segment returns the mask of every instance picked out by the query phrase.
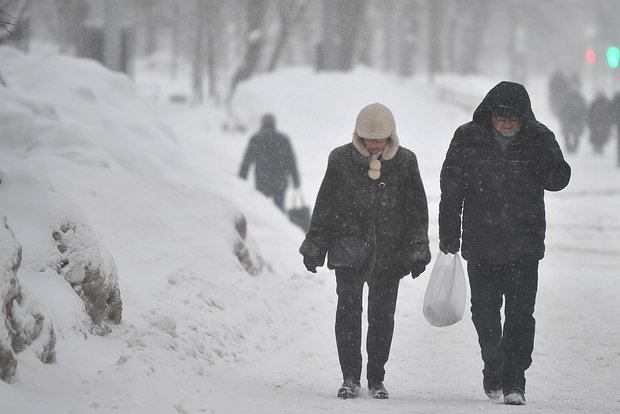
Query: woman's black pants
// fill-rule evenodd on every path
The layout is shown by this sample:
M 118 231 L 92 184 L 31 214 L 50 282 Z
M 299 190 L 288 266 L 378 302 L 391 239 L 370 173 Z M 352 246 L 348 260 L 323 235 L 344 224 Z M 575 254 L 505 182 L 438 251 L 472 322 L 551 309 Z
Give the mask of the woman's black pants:
M 400 279 L 396 278 L 377 281 L 367 281 L 351 271 L 336 270 L 338 303 L 336 313 L 335 330 L 339 359 L 344 379 L 360 380 L 362 368 L 361 342 L 362 338 L 362 307 L 364 283 L 368 283 L 368 328 L 366 340 L 366 350 L 368 355 L 367 372 L 367 380 L 372 381 L 383 381 L 385 374 L 384 368 L 389 356 L 394 328 L 394 316 Z

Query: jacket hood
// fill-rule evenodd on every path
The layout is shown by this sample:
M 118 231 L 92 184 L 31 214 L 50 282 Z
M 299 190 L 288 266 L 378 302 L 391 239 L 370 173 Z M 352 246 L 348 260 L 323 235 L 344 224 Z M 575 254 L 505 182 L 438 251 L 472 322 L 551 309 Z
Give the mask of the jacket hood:
M 495 108 L 501 108 L 513 112 L 522 119 L 524 124 L 537 120 L 532 110 L 530 98 L 528 92 L 522 84 L 506 81 L 502 81 L 492 88 L 487 94 L 474 112 L 473 117 L 474 122 L 483 124 L 490 121 L 491 112 Z
M 395 156 L 399 146 L 399 139 L 396 133 L 395 120 L 393 114 L 385 105 L 378 103 L 373 103 L 363 108 L 357 116 L 352 142 L 359 153 L 366 157 L 371 156 L 363 143 L 363 139 L 383 139 L 389 137 L 390 139 L 383 152 L 381 158 L 384 160 L 389 160 Z

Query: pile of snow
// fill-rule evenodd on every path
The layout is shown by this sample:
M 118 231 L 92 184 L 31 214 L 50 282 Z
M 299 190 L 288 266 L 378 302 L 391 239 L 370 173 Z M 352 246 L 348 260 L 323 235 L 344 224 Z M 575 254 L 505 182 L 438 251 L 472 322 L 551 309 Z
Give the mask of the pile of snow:
M 62 302 L 46 304 L 50 312 L 62 312 L 51 321 L 61 333 L 66 329 L 78 332 L 85 331 L 101 335 L 110 331 L 109 323 L 117 323 L 121 320 L 122 306 L 118 284 L 118 277 L 116 265 L 106 248 L 100 244 L 83 213 L 69 200 L 55 189 L 46 177 L 27 166 L 29 162 L 0 154 L 0 213 L 5 217 L 17 240 L 22 247 L 22 257 L 17 276 L 23 291 L 27 285 L 32 285 L 33 295 L 38 295 L 36 291 L 62 278 L 66 283 L 61 284 L 61 289 L 71 286 L 84 303 L 67 315 Z M 44 302 L 52 286 L 48 286 L 38 300 Z M 62 326 L 69 321 L 72 326 Z M 85 310 L 88 317 L 82 315 Z M 61 294 L 52 296 L 60 298 Z
M 119 167 L 134 173 L 161 176 L 165 167 L 183 168 L 175 149 L 174 135 L 159 119 L 150 107 L 135 98 L 134 85 L 126 76 L 108 71 L 93 61 L 60 56 L 50 57 L 23 54 L 15 49 L 2 48 L 1 55 L 2 63 L 1 68 L 8 87 L 2 88 L 3 100 L 0 118 L 3 134 L 0 149 L 20 157 L 58 156 L 82 165 L 105 167 Z
M 153 380 L 162 384 L 145 386 L 144 393 L 151 393 L 153 388 L 169 388 L 168 381 L 191 384 L 195 375 L 203 376 L 208 368 L 219 362 L 238 364 L 261 358 L 254 350 L 272 352 L 290 343 L 300 330 L 289 310 L 308 283 L 317 283 L 311 277 L 298 274 L 287 264 L 274 263 L 283 250 L 292 258 L 303 236 L 270 201 L 252 191 L 250 185 L 215 168 L 203 173 L 201 159 L 193 159 L 194 148 L 183 148 L 156 110 L 137 96 L 130 79 L 110 72 L 91 61 L 57 56 L 32 56 L 7 48 L 0 48 L 0 71 L 9 86 L 0 89 L 0 145 L 1 157 L 0 215 L 5 216 L 24 255 L 21 267 L 12 275 L 26 298 L 32 298 L 56 339 L 54 364 L 39 367 L 33 360 L 41 353 L 35 349 L 18 353 L 14 384 L 37 382 L 59 369 L 72 385 L 80 382 L 71 372 L 105 375 L 130 377 L 174 370 Z M 111 306 L 122 297 L 122 322 L 108 335 L 97 340 L 91 335 L 109 333 L 109 324 L 90 318 L 88 303 L 80 300 L 84 289 L 78 288 L 92 266 L 101 270 L 112 293 L 104 302 Z M 30 391 L 12 392 L 15 405 L 31 398 Z M 237 205 L 251 207 L 252 225 Z M 275 225 L 287 230 L 275 238 L 270 228 Z M 109 319 L 118 324 L 121 315 L 119 306 Z M 187 372 L 187 380 L 175 378 L 177 370 Z M 262 252 L 255 240 L 255 234 L 267 248 Z M 272 287 L 285 283 L 280 291 Z

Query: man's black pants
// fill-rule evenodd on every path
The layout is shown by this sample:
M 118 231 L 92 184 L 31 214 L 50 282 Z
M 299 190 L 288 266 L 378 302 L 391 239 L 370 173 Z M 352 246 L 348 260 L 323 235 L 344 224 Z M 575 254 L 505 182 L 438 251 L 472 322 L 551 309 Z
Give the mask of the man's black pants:
M 362 311 L 363 289 L 366 281 L 353 272 L 336 270 L 338 301 L 336 315 L 335 330 L 339 359 L 344 379 L 360 380 L 362 368 L 361 342 L 362 338 Z M 367 380 L 372 381 L 383 381 L 385 374 L 384 367 L 388 360 L 394 329 L 394 316 L 400 279 L 394 278 L 380 281 L 368 281 L 368 328 L 366 346 L 368 356 L 367 371 Z
M 506 391 L 512 389 L 525 391 L 525 370 L 531 366 L 535 332 L 535 320 L 533 315 L 535 306 L 538 281 L 538 260 L 524 260 L 516 262 L 498 265 L 469 262 L 467 267 L 471 291 L 471 302 L 472 320 L 477 331 L 484 367 L 485 380 L 498 375 L 499 385 Z M 505 320 L 502 328 L 500 311 L 503 303 L 505 297 Z

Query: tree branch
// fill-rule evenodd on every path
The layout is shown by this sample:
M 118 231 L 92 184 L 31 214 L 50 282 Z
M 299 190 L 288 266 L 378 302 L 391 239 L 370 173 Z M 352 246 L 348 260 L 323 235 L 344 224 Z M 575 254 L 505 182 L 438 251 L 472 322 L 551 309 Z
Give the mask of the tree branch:
M 11 34 L 13 34 L 13 33 L 9 28 L 8 26 L 15 26 L 15 17 L 4 11 L 4 10 L 0 9 L 0 28 Z

